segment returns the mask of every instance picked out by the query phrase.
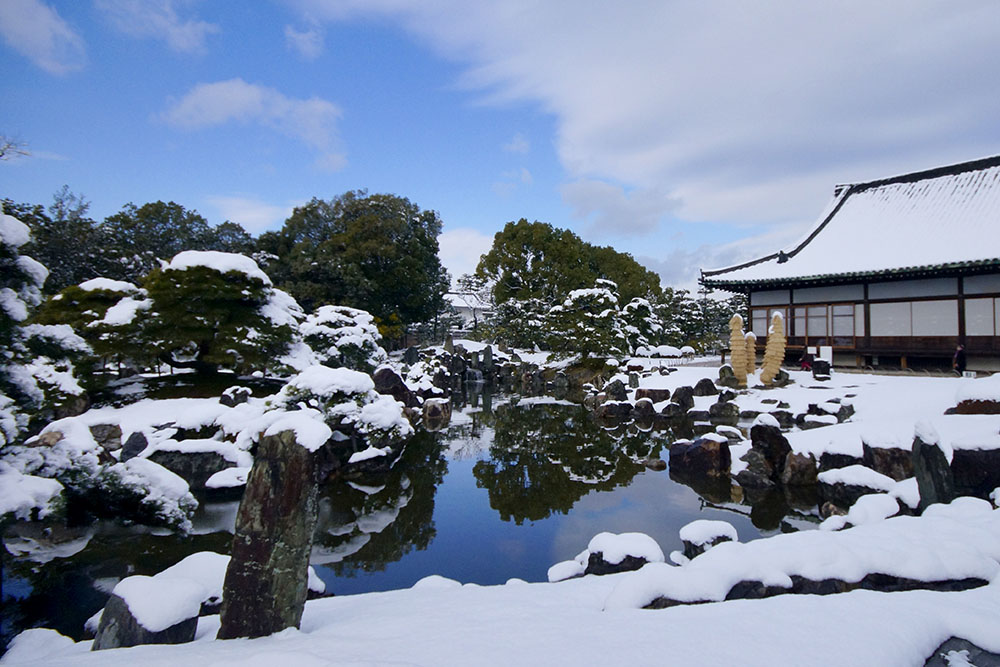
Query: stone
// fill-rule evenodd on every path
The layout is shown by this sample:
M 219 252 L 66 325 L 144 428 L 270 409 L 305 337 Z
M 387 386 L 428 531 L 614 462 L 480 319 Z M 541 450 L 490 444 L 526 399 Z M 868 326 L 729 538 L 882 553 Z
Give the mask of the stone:
M 403 362 L 410 367 L 419 362 L 420 358 L 419 349 L 415 346 L 408 346 L 404 352 L 403 357 Z
M 85 394 L 72 396 L 54 409 L 54 415 L 56 420 L 70 417 L 79 416 L 88 410 L 91 404 L 89 396 Z
M 296 441 L 294 431 L 289 430 L 261 438 L 237 516 L 230 563 L 226 573 L 218 639 L 267 636 L 290 627 L 299 627 L 308 589 L 308 564 L 317 517 L 317 473 L 315 455 Z
M 636 389 L 635 396 L 636 399 L 646 398 L 650 399 L 653 403 L 659 403 L 670 399 L 671 390 L 664 388 L 645 388 L 641 387 Z
M 963 638 L 951 637 L 935 649 L 926 660 L 923 667 L 946 667 L 966 665 L 981 667 L 1000 667 L 1000 653 L 991 652 Z M 951 656 L 961 656 L 960 660 Z
M 445 352 L 449 354 L 453 354 L 455 350 L 454 341 L 453 343 L 453 339 L 450 335 L 446 337 L 443 347 Z
M 658 458 L 654 459 L 648 459 L 643 462 L 646 467 L 651 470 L 656 471 L 662 471 L 667 469 L 667 464 L 663 459 Z
M 685 417 L 687 411 L 678 404 L 674 402 L 668 402 L 662 409 L 660 413 L 663 416 L 672 419 L 679 419 Z
M 651 400 L 647 398 L 637 400 L 631 412 L 631 416 L 635 419 L 652 419 L 656 412 Z
M 625 556 L 619 563 L 610 563 L 603 559 L 603 552 L 596 552 L 589 555 L 588 563 L 584 575 L 605 575 L 637 570 L 649 563 L 645 558 L 629 555 Z
M 749 489 L 765 489 L 775 486 L 774 478 L 774 469 L 760 450 L 750 449 L 741 459 L 749 465 L 736 475 L 736 481 L 742 487 Z
M 694 408 L 694 398 L 693 388 L 689 386 L 679 386 L 674 391 L 671 400 L 681 406 L 685 412 Z
M 788 385 L 791 381 L 790 375 L 784 369 L 780 369 L 771 383 L 771 386 L 776 387 L 783 387 Z
M 624 384 L 621 380 L 614 380 L 606 385 L 604 389 L 610 400 L 617 401 L 623 401 L 627 400 L 627 390 Z
M 951 465 L 955 490 L 958 495 L 971 495 L 986 499 L 992 491 L 1000 486 L 1000 449 L 955 449 Z
M 122 448 L 122 431 L 120 425 L 116 424 L 96 424 L 89 427 L 91 433 L 98 445 L 108 452 L 112 452 Z
M 669 466 L 671 473 L 677 473 L 683 476 L 700 475 L 714 477 L 728 477 L 730 472 L 731 456 L 728 442 L 720 438 L 705 437 L 696 439 L 692 442 L 684 441 L 677 441 L 670 446 Z
M 450 419 L 452 414 L 452 404 L 450 400 L 446 399 L 432 399 L 426 400 L 423 406 L 423 418 L 428 421 L 437 422 L 443 422 L 447 423 Z
M 781 432 L 780 428 L 764 424 L 757 424 L 751 427 L 750 436 L 753 449 L 760 451 L 774 471 L 772 478 L 777 481 L 791 448 L 787 440 Z
M 120 461 L 124 462 L 136 456 L 148 447 L 148 441 L 144 433 L 137 431 L 131 434 L 125 442 L 121 450 Z
M 847 454 L 825 452 L 820 456 L 819 463 L 819 471 L 822 472 L 828 470 L 847 467 L 853 465 L 863 464 L 863 459 Z
M 723 388 L 725 389 L 720 390 L 718 396 L 718 402 L 723 403 L 721 402 L 733 401 L 737 398 L 738 394 L 734 391 L 728 388 Z
M 64 438 L 64 434 L 60 431 L 56 430 L 52 430 L 41 434 L 35 438 L 31 439 L 27 443 L 29 447 L 37 447 L 41 446 L 48 447 L 52 447 Z
M 812 364 L 812 371 L 814 379 L 819 380 L 827 380 L 830 378 L 831 370 L 830 364 L 827 360 L 821 359 L 815 359 Z
M 817 463 L 813 454 L 805 455 L 790 451 L 786 457 L 780 477 L 780 481 L 787 486 L 808 486 L 817 484 Z
M 709 421 L 716 425 L 721 424 L 734 426 L 739 422 L 740 414 L 740 410 L 737 404 L 730 402 L 718 402 L 713 404 L 709 408 Z
M 247 402 L 252 394 L 250 388 L 239 386 L 232 386 L 225 390 L 220 397 L 220 404 L 230 408 Z
M 117 595 L 112 594 L 104 608 L 95 638 L 91 647 L 93 651 L 150 644 L 177 644 L 190 642 L 194 640 L 198 622 L 198 615 L 186 619 L 161 631 L 155 632 L 148 630 L 137 621 L 122 598 Z
M 690 560 L 704 553 L 713 547 L 724 542 L 733 541 L 728 535 L 719 535 L 706 542 L 701 544 L 695 544 L 686 540 L 682 541 L 683 547 L 683 555 Z
M 493 358 L 493 351 L 491 346 L 487 345 L 482 352 L 482 369 L 487 372 L 492 372 L 494 367 Z
M 917 482 L 920 498 L 918 509 L 921 513 L 928 506 L 935 503 L 948 503 L 956 497 L 952 471 L 944 453 L 936 443 L 925 443 L 918 434 L 913 440 L 912 455 L 913 469 Z
M 594 413 L 596 418 L 607 420 L 615 420 L 628 419 L 631 415 L 633 407 L 630 403 L 626 402 L 612 401 L 607 401 L 597 406 Z
M 795 425 L 795 417 L 790 411 L 782 409 L 778 409 L 767 412 L 777 420 L 781 428 L 790 428 Z
M 701 397 L 706 396 L 713 396 L 719 394 L 719 390 L 711 379 L 707 378 L 703 378 L 697 382 L 693 389 L 693 395 Z
M 639 386 L 639 374 L 635 372 L 631 372 L 628 374 L 629 388 L 633 389 L 637 389 Z
M 152 453 L 148 458 L 179 476 L 187 482 L 191 490 L 199 492 L 206 490 L 206 481 L 215 474 L 236 465 L 217 452 L 208 451 L 194 452 L 189 452 L 161 449 Z
M 400 376 L 390 368 L 386 367 L 381 367 L 375 371 L 372 377 L 375 387 L 375 391 L 381 394 L 391 396 L 408 407 L 416 407 L 420 404 L 413 393 L 406 385 Z
M 954 409 L 954 414 L 1000 414 L 1000 401 L 990 400 L 962 400 Z
M 862 462 L 864 466 L 899 481 L 913 476 L 913 466 L 912 453 L 897 447 L 875 447 L 862 440 L 863 452 Z

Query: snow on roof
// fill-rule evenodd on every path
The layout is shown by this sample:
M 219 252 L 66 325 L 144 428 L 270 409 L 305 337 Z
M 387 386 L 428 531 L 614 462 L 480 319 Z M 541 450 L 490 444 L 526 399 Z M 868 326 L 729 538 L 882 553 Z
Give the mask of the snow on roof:
M 449 292 L 444 295 L 445 299 L 455 308 L 467 308 L 479 310 L 491 310 L 492 306 L 489 302 L 472 293 L 459 293 Z
M 925 271 L 930 268 L 957 267 L 980 264 L 1000 265 L 1000 156 L 870 182 L 838 187 L 835 195 L 815 225 L 801 241 L 778 252 L 740 265 L 703 271 L 704 283 L 710 286 L 816 280 L 833 276 L 872 275 Z
M 193 267 L 207 267 L 223 273 L 234 271 L 243 273 L 249 277 L 259 279 L 267 285 L 271 285 L 270 279 L 259 267 L 253 259 L 239 254 L 216 251 L 183 251 L 175 256 L 164 268 L 168 270 L 183 270 Z

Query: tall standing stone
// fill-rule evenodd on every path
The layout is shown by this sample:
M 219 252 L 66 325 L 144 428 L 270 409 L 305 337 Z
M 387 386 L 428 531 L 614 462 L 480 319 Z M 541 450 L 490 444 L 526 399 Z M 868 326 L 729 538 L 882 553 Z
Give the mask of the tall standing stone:
M 919 494 L 919 509 L 922 513 L 930 504 L 951 502 L 956 496 L 952 471 L 948 460 L 939 443 L 939 437 L 933 428 L 926 424 L 919 424 L 912 447 L 913 471 L 917 482 Z
M 289 430 L 261 438 L 237 516 L 231 561 L 225 576 L 219 639 L 266 636 L 290 627 L 299 627 L 307 595 L 308 563 L 317 516 L 317 499 L 316 464 L 314 454 L 296 441 L 294 431 Z

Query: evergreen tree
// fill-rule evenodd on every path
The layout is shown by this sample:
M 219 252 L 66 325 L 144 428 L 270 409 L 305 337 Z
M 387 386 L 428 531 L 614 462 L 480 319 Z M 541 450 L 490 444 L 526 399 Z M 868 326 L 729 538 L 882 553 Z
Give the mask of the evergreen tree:
M 628 353 L 628 342 L 622 323 L 615 283 L 605 280 L 598 280 L 593 288 L 572 291 L 563 303 L 550 310 L 550 346 L 554 351 L 579 353 L 584 356 L 623 355 Z
M 342 367 L 370 373 L 389 358 L 379 344 L 381 338 L 373 317 L 365 311 L 344 306 L 335 306 L 330 305 L 320 307 L 313 313 L 307 316 L 299 328 L 301 336 L 314 352 L 320 364 L 332 367 Z

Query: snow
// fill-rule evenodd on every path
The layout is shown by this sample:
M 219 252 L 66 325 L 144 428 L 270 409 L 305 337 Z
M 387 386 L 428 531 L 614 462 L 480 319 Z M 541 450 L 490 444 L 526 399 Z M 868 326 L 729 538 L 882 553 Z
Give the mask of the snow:
M 29 242 L 30 238 L 30 231 L 29 227 L 17 219 L 4 213 L 0 213 L 0 243 L 10 246 L 14 248 L 19 248 Z
M 616 565 L 629 556 L 645 559 L 649 562 L 664 562 L 664 555 L 658 544 L 648 535 L 641 533 L 625 533 L 617 534 L 602 532 L 591 539 L 587 549 L 591 553 L 601 553 L 604 561 Z
M 306 369 L 291 379 L 284 389 L 297 389 L 307 391 L 318 396 L 329 396 L 339 393 L 344 394 L 365 393 L 374 390 L 374 383 L 370 376 L 361 372 L 345 368 L 331 368 L 319 365 L 315 365 Z
M 128 296 L 123 298 L 115 304 L 107 309 L 103 318 L 99 323 L 110 326 L 120 326 L 132 323 L 139 311 L 149 310 L 152 306 L 152 300 L 146 299 L 136 299 Z
M 79 284 L 79 288 L 85 291 L 103 290 L 131 294 L 139 292 L 139 288 L 135 285 L 129 282 L 100 277 L 91 279 Z
M 836 484 L 854 485 L 889 492 L 895 487 L 896 481 L 887 476 L 862 465 L 858 464 L 840 468 L 836 468 L 819 473 L 817 477 L 820 482 L 831 485 Z
M 206 488 L 214 489 L 233 488 L 245 485 L 251 468 L 249 465 L 245 467 L 234 467 L 225 469 L 214 474 L 206 480 L 205 484 Z
M 187 579 L 170 578 L 162 579 L 141 575 L 135 575 L 124 579 L 115 586 L 113 593 L 123 599 L 138 623 L 151 632 L 159 632 L 187 619 L 198 616 L 202 601 L 205 596 L 205 589 L 200 583 Z
M 40 519 L 50 513 L 52 501 L 60 495 L 63 489 L 62 485 L 56 480 L 23 474 L 4 461 L 0 461 L 0 516 L 11 513 L 18 519 L 29 519 L 33 511 L 37 511 Z
M 372 446 L 368 446 L 367 448 L 359 452 L 353 453 L 349 458 L 348 463 L 352 464 L 388 455 L 392 451 L 388 448 L 379 448 Z
M 680 529 L 679 536 L 682 541 L 698 546 L 705 545 L 721 537 L 725 537 L 733 541 L 738 541 L 737 529 L 727 522 L 716 520 L 697 520 L 687 524 Z
M 296 442 L 313 453 L 321 448 L 332 436 L 333 432 L 327 424 L 316 416 L 314 411 L 299 410 L 297 411 L 284 413 L 268 427 L 264 434 L 266 436 L 273 436 L 285 431 L 291 431 L 295 433 Z
M 820 530 L 838 530 L 849 524 L 855 526 L 878 522 L 897 514 L 899 510 L 899 505 L 896 498 L 888 494 L 869 494 L 860 497 L 850 509 L 847 514 L 842 516 L 836 515 L 829 517 L 820 524 Z
M 243 273 L 247 276 L 261 281 L 266 285 L 272 284 L 268 276 L 259 267 L 254 260 L 243 255 L 216 251 L 196 251 L 190 250 L 179 253 L 165 266 L 163 270 L 184 270 L 194 267 L 205 267 L 222 273 L 233 272 Z

